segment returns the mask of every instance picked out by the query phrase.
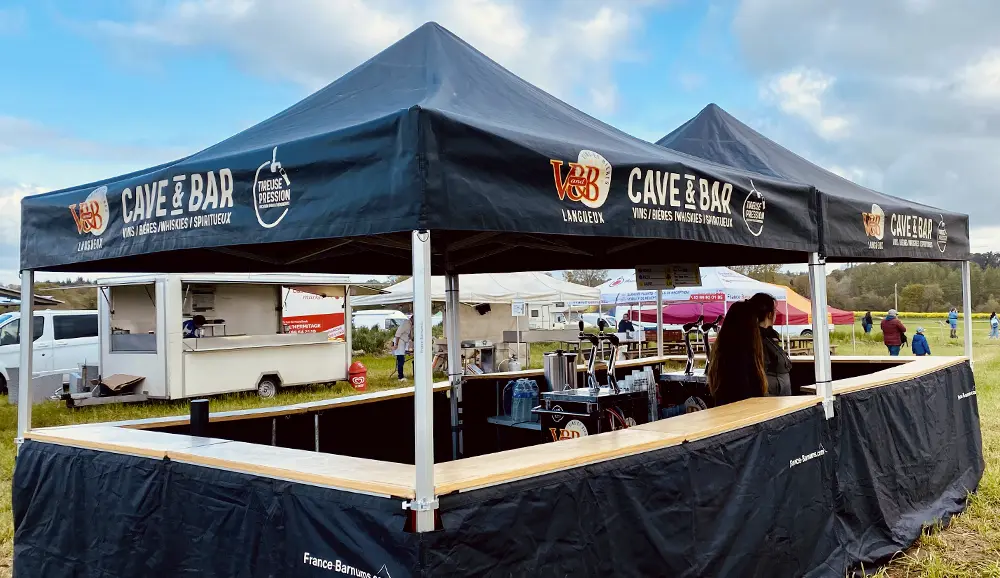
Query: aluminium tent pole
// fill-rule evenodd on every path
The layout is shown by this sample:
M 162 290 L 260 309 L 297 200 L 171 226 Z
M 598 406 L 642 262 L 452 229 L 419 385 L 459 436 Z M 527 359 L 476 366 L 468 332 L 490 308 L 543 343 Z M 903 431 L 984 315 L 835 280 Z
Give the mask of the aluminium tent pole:
M 431 360 L 431 268 L 430 231 L 412 231 L 413 307 L 415 440 L 415 499 L 406 505 L 416 513 L 416 532 L 429 532 L 434 530 L 434 521 L 437 502 L 434 492 L 433 390 Z
M 972 320 L 971 281 L 971 266 L 969 261 L 962 261 L 962 287 L 964 330 L 965 341 L 964 346 L 965 355 L 969 360 L 971 366 L 973 366 L 973 343 Z M 22 294 L 22 304 L 24 298 Z
M 818 253 L 811 253 L 809 257 L 809 272 L 812 300 L 811 304 L 812 314 L 813 347 L 816 384 L 816 390 L 818 394 L 823 396 L 823 405 L 826 418 L 829 419 L 833 417 L 832 373 L 829 342 L 829 335 L 827 319 L 827 300 L 825 258 Z
M 662 290 L 657 290 L 657 301 L 656 305 L 657 317 L 656 331 L 657 335 L 657 356 L 662 357 L 664 353 L 663 338 L 662 339 L 663 329 L 663 317 L 662 313 L 663 307 L 663 297 Z
M 446 317 L 448 368 L 450 388 L 451 423 L 452 431 L 452 460 L 458 460 L 460 455 L 460 439 L 461 411 L 459 405 L 461 400 L 462 372 L 460 356 L 459 315 L 460 302 L 459 297 L 459 279 L 456 273 L 446 273 L 445 277 Z
M 597 320 L 600 321 L 603 317 L 603 296 L 601 295 L 598 300 L 598 316 Z M 582 359 L 582 350 L 578 346 L 580 358 Z M 617 330 L 617 323 L 614 329 Z
M 642 299 L 640 296 L 638 307 L 638 315 L 637 313 L 638 325 L 639 325 L 638 330 L 642 332 L 644 337 L 644 324 L 642 318 Z M 637 345 L 637 350 L 636 359 L 641 358 L 642 354 L 643 343 L 641 339 Z
M 787 294 L 784 304 L 785 319 L 784 320 L 784 331 L 783 329 L 785 347 L 786 351 L 790 353 L 790 335 L 788 311 Z
M 346 374 L 349 376 L 351 366 L 353 362 L 353 349 L 352 340 L 353 324 L 350 297 L 351 291 L 353 290 L 351 286 L 345 287 L 344 306 L 345 341 L 346 349 Z
M 31 391 L 33 368 L 34 325 L 33 321 L 34 281 L 34 272 L 30 270 L 21 272 L 20 325 L 19 331 L 20 341 L 20 356 L 18 389 L 17 426 L 15 442 L 18 450 L 23 442 L 25 433 L 31 429 L 33 396 Z

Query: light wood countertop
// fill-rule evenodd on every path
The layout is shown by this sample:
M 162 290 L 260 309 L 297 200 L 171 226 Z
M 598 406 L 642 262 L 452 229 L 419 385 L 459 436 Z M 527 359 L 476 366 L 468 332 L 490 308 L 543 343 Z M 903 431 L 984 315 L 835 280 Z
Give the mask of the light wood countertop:
M 876 387 L 924 375 L 962 363 L 967 362 L 968 358 L 961 356 L 926 356 L 922 357 L 886 357 L 885 359 L 897 360 L 900 365 L 866 375 L 832 381 L 834 395 L 843 394 Z M 802 393 L 816 393 L 815 385 L 801 387 Z
M 668 447 L 734 430 L 775 417 L 795 412 L 822 402 L 820 396 L 757 398 L 613 432 L 550 443 L 450 462 L 435 464 L 435 490 L 440 495 L 492 485 Z
M 187 424 L 188 416 L 98 424 L 86 424 L 30 430 L 24 437 L 42 442 L 162 459 L 166 459 L 366 493 L 411 499 L 414 494 L 415 467 L 409 465 L 223 440 L 149 431 L 144 428 Z M 640 453 L 701 439 L 808 408 L 820 402 L 818 395 L 757 398 L 618 431 L 558 442 L 558 452 L 550 443 L 435 465 L 435 489 L 439 495 L 497 484 Z M 834 394 L 847 393 L 913 378 L 967 361 L 964 357 L 896 358 L 837 356 L 834 363 L 890 362 L 901 364 L 869 375 L 834 381 Z M 413 395 L 413 387 L 280 407 L 211 414 L 212 422 L 295 414 Z M 682 356 L 634 360 L 633 365 L 646 365 L 664 361 L 684 360 Z M 448 383 L 434 384 L 435 391 L 447 390 Z M 813 361 L 799 356 L 795 361 Z
M 413 499 L 414 492 L 415 467 L 410 465 L 225 440 L 155 432 L 103 425 L 85 428 L 75 427 L 49 428 L 29 431 L 25 435 L 26 439 L 55 444 L 160 459 L 168 458 L 177 461 L 324 486 L 352 491 Z

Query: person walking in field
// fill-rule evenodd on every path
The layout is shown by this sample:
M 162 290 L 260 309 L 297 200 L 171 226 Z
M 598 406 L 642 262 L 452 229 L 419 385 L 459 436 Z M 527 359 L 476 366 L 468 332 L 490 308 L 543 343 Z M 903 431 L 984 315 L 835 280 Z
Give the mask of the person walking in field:
M 929 344 L 924 334 L 924 327 L 918 327 L 912 340 L 911 347 L 912 351 L 915 356 L 927 356 L 931 355 Z
M 1000 318 L 998 318 L 996 312 L 992 312 L 990 319 L 990 339 L 1000 339 Z
M 873 319 L 870 311 L 867 311 L 863 317 L 861 322 L 865 335 L 870 334 L 871 330 L 873 326 Z
M 883 333 L 883 341 L 887 348 L 890 356 L 898 356 L 903 342 L 903 338 L 906 328 L 901 321 L 897 318 L 898 312 L 894 309 L 888 310 L 886 318 L 882 320 L 880 326 Z
M 957 333 L 958 313 L 957 308 L 953 307 L 948 314 L 948 321 L 950 328 L 950 335 L 951 339 L 957 339 Z

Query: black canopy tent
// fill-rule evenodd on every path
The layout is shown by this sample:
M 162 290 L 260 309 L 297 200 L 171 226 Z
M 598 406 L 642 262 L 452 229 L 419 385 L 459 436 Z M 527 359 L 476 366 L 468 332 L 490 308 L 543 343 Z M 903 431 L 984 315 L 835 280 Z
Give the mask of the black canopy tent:
M 416 531 L 431 531 L 439 504 L 434 485 L 430 350 L 430 276 L 432 271 L 448 276 L 448 311 L 457 311 L 458 274 L 532 269 L 585 268 L 691 262 L 704 265 L 809 262 L 812 276 L 817 390 L 825 395 L 826 418 L 832 416 L 831 375 L 825 310 L 825 265 L 820 253 L 819 199 L 814 186 L 710 162 L 635 139 L 578 111 L 517 78 L 436 24 L 427 24 L 300 104 L 211 148 L 181 160 L 109 180 L 26 199 L 22 202 L 22 291 L 30 294 L 34 271 L 348 271 L 373 274 L 410 273 L 414 276 L 415 492 L 407 506 L 416 513 Z M 346 523 L 352 540 L 366 547 L 400 529 L 371 523 Z M 448 341 L 453 427 L 462 378 L 456 338 Z M 21 347 L 22 393 L 30 387 L 31 338 L 29 326 Z M 813 419 L 824 414 L 816 407 L 804 419 L 819 443 L 831 428 Z M 18 438 L 30 424 L 30 403 L 19 405 Z M 458 315 L 448 315 L 449 334 L 458 335 Z M 783 467 L 784 460 L 762 454 L 760 461 Z M 553 514 L 551 505 L 542 505 L 546 519 Z M 365 510 L 355 502 L 343 511 Z M 783 496 L 813 498 L 793 491 Z M 781 437 L 762 429 L 761 437 Z M 677 477 L 690 477 L 685 465 Z M 30 298 L 21 310 L 30 315 Z
M 440 26 L 427 24 L 323 89 L 277 115 L 210 148 L 177 161 L 124 176 L 25 199 L 22 206 L 21 268 L 76 271 L 250 271 L 353 271 L 372 274 L 409 273 L 409 231 L 422 229 L 436 232 L 432 262 L 435 273 L 466 273 L 580 267 L 627 266 L 680 257 L 706 265 L 801 262 L 819 246 L 814 195 L 809 187 L 733 169 L 672 152 L 630 136 L 579 111 L 518 78 Z
M 22 200 L 21 270 L 212 272 L 348 271 L 371 274 L 414 273 L 417 482 L 418 529 L 431 528 L 433 493 L 431 439 L 430 305 L 427 290 L 431 272 L 448 275 L 450 295 L 457 298 L 457 274 L 689 262 L 703 265 L 802 262 L 817 254 L 819 242 L 815 193 L 811 187 L 707 162 L 634 138 L 579 111 L 518 78 L 437 24 L 426 24 L 338 80 L 281 113 L 218 144 L 182 160 L 107 180 Z M 449 341 L 449 372 L 453 386 L 452 417 L 457 448 L 461 368 L 457 339 Z M 30 425 L 30 406 L 19 407 L 19 439 Z M 829 382 L 829 355 L 824 375 L 817 362 L 817 383 Z M 22 368 L 30 365 L 30 346 L 22 349 Z M 453 335 L 457 335 L 457 315 L 449 315 Z
M 658 141 L 663 147 L 727 166 L 815 187 L 819 196 L 819 212 L 821 251 L 829 261 L 849 262 L 870 261 L 966 261 L 970 255 L 968 215 L 947 211 L 878 192 L 862 186 L 814 164 L 762 135 L 713 103 L 708 105 L 694 117 Z
M 712 102 L 687 122 L 656 142 L 663 147 L 742 170 L 812 186 L 818 195 L 821 255 L 831 262 L 897 261 L 962 261 L 963 299 L 966 357 L 972 358 L 969 220 L 967 215 L 947 211 L 878 192 L 862 186 L 818 166 L 769 139 L 740 121 Z

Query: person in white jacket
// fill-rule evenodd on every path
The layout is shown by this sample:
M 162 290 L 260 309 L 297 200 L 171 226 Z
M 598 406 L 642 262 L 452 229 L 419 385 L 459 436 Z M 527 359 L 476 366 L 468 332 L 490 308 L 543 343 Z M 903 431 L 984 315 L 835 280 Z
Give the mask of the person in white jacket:
M 397 376 L 400 381 L 405 380 L 404 369 L 406 354 L 412 349 L 413 334 L 412 315 L 409 315 L 407 320 L 398 326 L 392 342 L 394 355 L 396 356 Z

